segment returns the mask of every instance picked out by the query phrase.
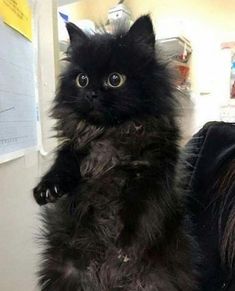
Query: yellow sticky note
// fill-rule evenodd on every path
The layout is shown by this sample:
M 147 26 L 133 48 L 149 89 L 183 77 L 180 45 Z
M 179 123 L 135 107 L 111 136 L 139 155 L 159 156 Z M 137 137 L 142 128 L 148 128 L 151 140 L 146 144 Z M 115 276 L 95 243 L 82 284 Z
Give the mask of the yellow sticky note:
M 27 0 L 0 0 L 0 15 L 3 19 L 4 22 L 13 28 L 18 31 L 23 35 L 30 40 L 32 40 L 32 13 L 29 5 Z

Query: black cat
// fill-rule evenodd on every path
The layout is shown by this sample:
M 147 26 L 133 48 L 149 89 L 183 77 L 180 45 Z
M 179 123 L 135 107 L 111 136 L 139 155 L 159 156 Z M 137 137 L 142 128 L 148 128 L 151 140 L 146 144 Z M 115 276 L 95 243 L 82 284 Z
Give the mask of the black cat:
M 157 55 L 155 49 L 155 37 L 151 20 L 147 15 L 138 19 L 127 32 L 120 30 L 114 34 L 103 33 L 88 36 L 70 22 L 67 26 L 71 43 L 68 53 L 69 68 L 62 76 L 52 115 L 58 120 L 57 127 L 62 144 L 58 150 L 55 163 L 34 190 L 35 199 L 40 204 L 52 202 L 43 208 L 44 230 L 42 234 L 45 244 L 39 282 L 43 291 L 115 291 L 119 290 L 134 291 L 189 291 L 196 290 L 196 282 L 193 241 L 187 230 L 182 191 L 177 185 L 177 172 L 179 131 L 175 119 L 175 101 L 168 71 Z

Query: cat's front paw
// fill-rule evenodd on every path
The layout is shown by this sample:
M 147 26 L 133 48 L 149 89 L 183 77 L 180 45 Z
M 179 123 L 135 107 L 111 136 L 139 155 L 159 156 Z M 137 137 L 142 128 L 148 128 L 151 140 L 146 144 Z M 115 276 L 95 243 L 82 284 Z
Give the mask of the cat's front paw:
M 33 190 L 33 194 L 36 201 L 39 205 L 41 205 L 48 204 L 46 203 L 57 201 L 55 200 L 65 194 L 63 192 L 60 188 L 58 184 L 48 180 L 42 180 Z

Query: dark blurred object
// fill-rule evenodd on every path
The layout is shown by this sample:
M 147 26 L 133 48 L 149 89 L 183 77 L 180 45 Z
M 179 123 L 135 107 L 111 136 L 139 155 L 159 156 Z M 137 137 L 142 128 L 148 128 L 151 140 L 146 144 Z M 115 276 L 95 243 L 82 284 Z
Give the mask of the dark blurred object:
M 200 291 L 235 291 L 235 124 L 220 122 L 209 122 L 197 133 L 193 137 L 186 146 L 186 150 L 189 154 L 186 160 L 191 176 L 188 180 L 189 198 L 189 206 L 192 213 L 195 230 L 202 252 L 202 262 L 200 270 L 202 274 L 202 278 L 199 288 Z

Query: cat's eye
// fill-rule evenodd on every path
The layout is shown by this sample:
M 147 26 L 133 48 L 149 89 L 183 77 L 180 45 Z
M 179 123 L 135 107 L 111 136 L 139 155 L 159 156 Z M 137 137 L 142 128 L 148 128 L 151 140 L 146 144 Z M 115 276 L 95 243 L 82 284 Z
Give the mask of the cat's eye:
M 111 73 L 108 77 L 107 82 L 106 84 L 110 87 L 115 88 L 121 87 L 125 82 L 126 78 L 126 76 L 117 72 L 113 72 L 115 73 Z
M 89 83 L 89 79 L 87 75 L 84 73 L 80 73 L 76 78 L 76 82 L 77 86 L 81 88 L 85 88 L 88 84 Z

